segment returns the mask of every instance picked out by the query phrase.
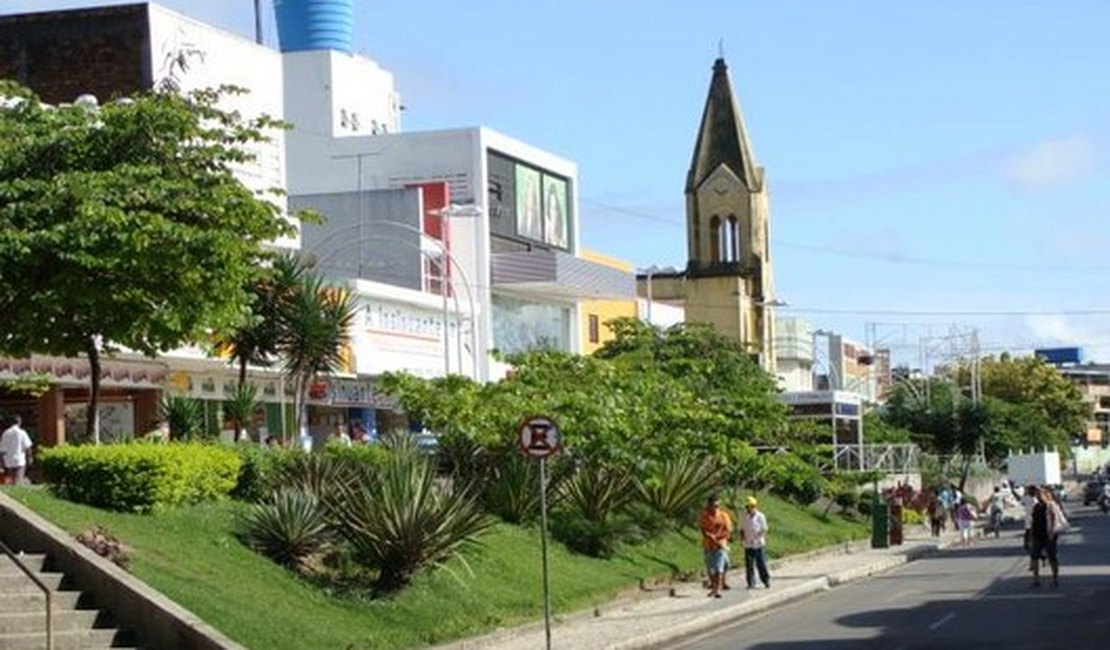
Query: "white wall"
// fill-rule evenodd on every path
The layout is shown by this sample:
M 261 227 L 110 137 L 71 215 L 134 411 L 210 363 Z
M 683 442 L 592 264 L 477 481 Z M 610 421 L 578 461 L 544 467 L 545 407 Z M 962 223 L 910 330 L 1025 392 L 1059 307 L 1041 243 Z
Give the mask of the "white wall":
M 351 334 L 356 370 L 359 374 L 377 375 L 386 371 L 405 371 L 420 377 L 443 376 L 445 367 L 444 348 L 444 303 L 442 297 L 370 281 L 353 281 L 352 285 L 359 309 Z M 448 299 L 446 303 L 447 365 L 451 373 L 472 376 L 473 368 L 470 334 L 471 305 L 461 295 L 458 300 Z
M 173 12 L 157 5 L 150 4 L 151 65 L 156 85 L 171 72 L 170 60 L 178 53 L 195 52 L 184 56 L 187 68 L 173 70 L 183 91 L 233 85 L 248 89 L 250 93 L 225 97 L 222 107 L 229 110 L 237 110 L 248 120 L 265 114 L 278 119 L 284 118 L 281 54 L 252 41 Z M 235 173 L 246 186 L 258 192 L 285 187 L 285 144 L 282 131 L 275 128 L 268 133 L 271 141 L 251 146 L 250 151 L 257 157 L 254 161 L 237 166 Z M 283 195 L 266 194 L 266 198 L 276 204 L 285 214 L 287 205 Z M 295 245 L 295 240 L 285 240 L 278 245 Z

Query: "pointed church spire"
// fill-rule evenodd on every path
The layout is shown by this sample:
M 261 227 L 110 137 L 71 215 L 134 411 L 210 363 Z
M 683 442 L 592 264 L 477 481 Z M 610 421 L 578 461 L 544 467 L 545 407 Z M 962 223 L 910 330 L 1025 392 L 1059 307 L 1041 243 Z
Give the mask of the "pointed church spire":
M 743 181 L 749 190 L 755 192 L 760 191 L 762 183 L 762 170 L 758 168 L 747 134 L 741 111 L 735 99 L 726 63 L 722 57 L 715 60 L 712 79 L 700 127 L 686 186 L 686 193 L 694 191 L 710 174 L 722 164 L 726 166 Z

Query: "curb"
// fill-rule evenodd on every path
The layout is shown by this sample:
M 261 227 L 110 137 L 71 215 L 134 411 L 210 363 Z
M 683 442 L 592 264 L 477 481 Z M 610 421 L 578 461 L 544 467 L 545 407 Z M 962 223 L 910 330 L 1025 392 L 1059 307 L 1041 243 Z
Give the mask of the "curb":
M 606 646 L 606 650 L 633 650 L 663 647 L 662 645 L 684 637 L 689 637 L 712 628 L 744 618 L 767 610 L 775 606 L 803 598 L 817 592 L 830 590 L 828 577 L 812 579 L 777 591 L 767 596 L 740 603 L 732 607 L 691 619 L 685 623 Z
M 756 599 L 743 602 L 722 610 L 694 618 L 682 624 L 606 646 L 606 650 L 643 650 L 663 647 L 667 643 L 708 631 L 716 627 L 737 621 L 768 610 L 776 606 L 797 600 L 844 585 L 925 557 L 949 546 L 952 542 L 927 542 L 900 553 L 888 556 L 862 566 L 808 580 Z

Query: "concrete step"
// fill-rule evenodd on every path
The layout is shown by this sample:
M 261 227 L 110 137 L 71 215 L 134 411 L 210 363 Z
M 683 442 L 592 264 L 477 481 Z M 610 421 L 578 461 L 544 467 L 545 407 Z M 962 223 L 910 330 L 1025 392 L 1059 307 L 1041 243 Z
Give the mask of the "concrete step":
M 4 583 L 3 593 L 8 594 L 41 594 L 42 591 L 37 584 L 24 574 L 17 578 L 15 577 Z M 36 575 L 42 583 L 51 591 L 55 591 L 59 590 L 65 575 L 61 573 L 41 572 Z
M 0 635 L 11 634 L 41 632 L 45 630 L 45 608 L 38 611 L 13 614 L 0 613 Z M 97 610 L 62 610 L 54 609 L 52 621 L 52 625 L 55 632 L 89 630 L 96 626 L 97 620 L 101 618 L 101 612 Z
M 7 582 L 9 577 L 20 576 L 25 575 L 6 554 L 0 554 L 0 580 Z M 19 559 L 30 569 L 35 572 L 42 571 L 45 563 L 46 556 L 42 554 L 21 554 Z
M 77 631 L 55 631 L 53 641 L 55 650 L 106 649 L 120 647 L 127 642 L 122 634 L 114 629 L 92 629 Z M 0 635 L 0 650 L 43 650 L 47 647 L 45 633 L 41 632 Z
M 0 594 L 0 613 L 11 614 L 43 612 L 45 596 L 42 592 L 37 590 L 33 593 L 9 593 L 6 588 Z M 77 609 L 82 594 L 78 591 L 56 591 L 52 593 L 55 612 Z

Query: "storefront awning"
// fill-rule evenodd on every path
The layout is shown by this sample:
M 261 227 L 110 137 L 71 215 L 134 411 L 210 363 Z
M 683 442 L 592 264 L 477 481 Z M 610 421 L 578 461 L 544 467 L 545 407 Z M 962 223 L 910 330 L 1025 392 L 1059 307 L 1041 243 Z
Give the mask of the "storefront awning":
M 533 250 L 535 251 L 495 253 L 492 257 L 492 284 L 494 289 L 539 298 L 581 300 L 634 300 L 636 296 L 634 275 L 630 273 L 555 250 Z

